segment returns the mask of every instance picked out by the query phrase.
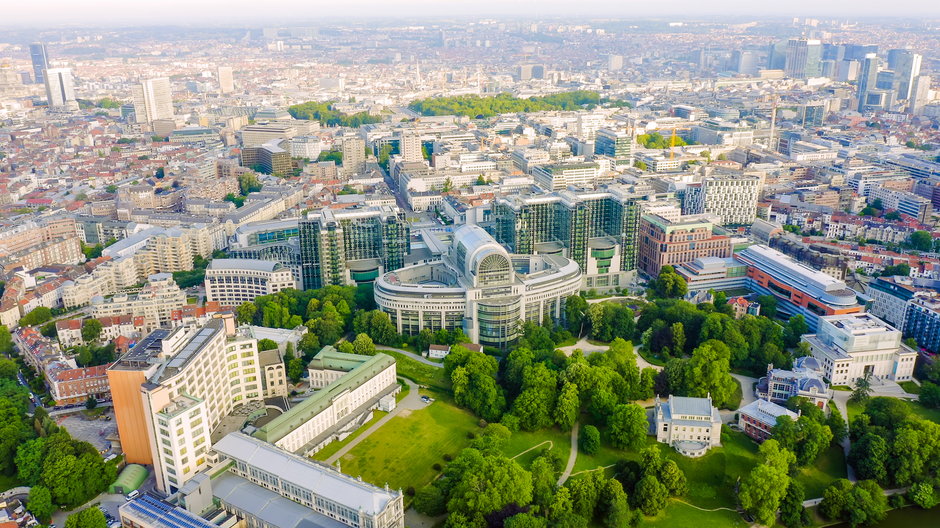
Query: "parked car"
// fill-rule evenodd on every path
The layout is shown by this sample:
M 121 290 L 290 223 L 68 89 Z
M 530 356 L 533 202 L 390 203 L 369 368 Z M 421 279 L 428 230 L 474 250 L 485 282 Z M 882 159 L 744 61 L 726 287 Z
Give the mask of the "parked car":
M 134 490 L 125 495 L 125 500 L 127 501 L 131 501 L 137 499 L 141 494 L 139 490 Z

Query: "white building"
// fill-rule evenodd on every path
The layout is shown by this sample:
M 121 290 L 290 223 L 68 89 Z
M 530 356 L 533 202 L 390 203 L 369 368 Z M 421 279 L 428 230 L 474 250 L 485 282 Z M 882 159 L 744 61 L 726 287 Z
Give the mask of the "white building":
M 532 170 L 535 182 L 539 186 L 549 191 L 562 190 L 571 185 L 579 185 L 594 186 L 596 182 L 603 172 L 601 165 L 595 162 L 581 162 L 579 163 L 569 163 L 539 166 Z
M 696 457 L 704 455 L 710 447 L 721 446 L 721 428 L 722 422 L 717 408 L 713 406 L 711 398 L 680 397 L 671 395 L 666 402 L 661 402 L 657 396 L 654 414 L 654 424 L 657 441 L 668 444 L 685 456 Z
M 154 328 L 170 323 L 174 310 L 180 310 L 186 303 L 186 294 L 178 287 L 170 273 L 158 273 L 148 277 L 148 283 L 137 294 L 119 293 L 108 299 L 99 296 L 92 299 L 91 316 L 98 319 L 106 317 L 129 315 L 133 317 L 141 316 L 150 328 Z
M 252 259 L 213 259 L 206 268 L 205 283 L 207 300 L 217 302 L 222 306 L 238 306 L 243 303 L 253 301 L 256 297 L 273 294 L 279 291 L 298 287 L 291 269 L 276 262 Z
M 140 84 L 133 87 L 132 93 L 136 119 L 137 123 L 151 123 L 156 120 L 165 119 L 173 119 L 174 113 L 170 82 L 168 77 L 141 80 Z
M 373 409 L 390 410 L 394 408 L 395 396 L 400 390 L 396 377 L 396 364 L 394 358 L 380 353 L 372 356 L 339 353 L 331 346 L 326 346 L 318 353 L 308 366 L 311 386 L 320 390 L 266 424 L 254 433 L 255 437 L 293 453 L 309 456 L 334 440 L 341 440 L 371 419 Z
M 220 92 L 224 94 L 230 93 L 234 91 L 233 70 L 231 67 L 223 66 L 219 66 L 217 72 Z
M 59 108 L 66 107 L 70 105 L 77 105 L 74 91 L 72 73 L 70 68 L 54 68 L 45 70 L 45 83 L 47 96 L 49 107 L 54 108 Z
M 762 185 L 761 177 L 749 175 L 713 175 L 703 177 L 700 182 L 688 185 L 685 196 L 683 207 L 683 214 L 695 214 L 710 213 L 720 216 L 722 225 L 736 225 L 745 224 L 750 225 L 756 217 L 756 208 Z
M 521 324 L 526 321 L 542 323 L 544 318 L 561 319 L 566 297 L 579 293 L 582 274 L 577 262 L 557 255 L 511 255 L 482 228 L 474 225 L 465 225 L 455 231 L 452 243 L 440 260 L 412 265 L 381 275 L 374 284 L 375 298 L 378 308 L 388 313 L 398 332 L 413 335 L 424 329 L 436 330 L 462 328 L 472 342 L 489 346 L 504 347 L 517 338 Z
M 857 379 L 868 376 L 895 381 L 904 381 L 912 379 L 917 352 L 902 343 L 902 332 L 869 313 L 855 313 L 820 317 L 817 333 L 803 336 L 802 340 L 809 344 L 813 355 L 819 362 L 825 377 L 834 385 L 853 385 Z

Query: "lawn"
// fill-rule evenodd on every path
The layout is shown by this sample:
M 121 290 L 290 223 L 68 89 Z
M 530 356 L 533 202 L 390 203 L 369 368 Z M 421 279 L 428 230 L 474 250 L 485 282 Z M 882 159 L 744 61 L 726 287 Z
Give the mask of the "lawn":
M 728 403 L 725 407 L 730 410 L 735 410 L 740 407 L 743 396 L 743 390 L 741 382 L 736 378 L 732 378 L 735 383 L 735 389 Z M 748 387 L 748 391 L 753 391 L 753 387 Z
M 552 428 L 534 432 L 518 431 L 513 434 L 503 449 L 504 454 L 510 458 L 517 457 L 516 461 L 527 469 L 533 460 L 550 447 L 561 459 L 566 465 L 570 452 L 570 432 L 564 432 L 557 428 Z M 530 449 L 541 444 L 545 444 L 536 449 Z M 547 442 L 551 442 L 551 446 Z
M 912 381 L 905 381 L 898 383 L 907 393 L 914 394 L 920 394 L 921 386 L 916 383 Z
M 414 486 L 417 490 L 432 481 L 439 472 L 433 468 L 434 464 L 446 464 L 443 458 L 444 454 L 455 455 L 470 443 L 467 432 L 479 433 L 478 419 L 469 412 L 452 405 L 443 394 L 433 393 L 437 400 L 425 408 L 414 411 L 404 411 L 367 438 L 340 459 L 342 472 L 354 476 L 360 476 L 366 481 L 382 487 L 386 484 L 395 489 Z
M 639 355 L 649 363 L 653 365 L 660 366 L 665 366 L 665 360 L 659 355 L 653 353 L 642 346 L 638 346 L 635 350 Z
M 449 392 L 451 389 L 451 383 L 445 374 L 443 368 L 431 366 L 420 362 L 399 352 L 388 350 L 379 350 L 380 353 L 390 355 L 396 359 L 397 374 L 413 381 L 417 384 Z
M 808 499 L 821 497 L 824 490 L 834 481 L 840 478 L 846 478 L 846 463 L 842 446 L 832 446 L 821 455 L 814 466 L 801 469 L 799 474 L 795 478 L 805 487 L 805 497 Z
M 341 441 L 334 441 L 310 457 L 316 460 L 325 461 L 362 434 L 370 427 L 383 417 L 389 413 L 378 410 L 373 411 L 373 418 Z
M 936 423 L 940 423 L 940 409 L 931 409 L 924 406 L 917 401 L 909 400 L 901 400 L 907 402 L 912 414 L 919 417 Z M 851 401 L 848 401 L 847 406 L 850 424 L 853 418 L 864 411 L 864 406 Z
M 665 510 L 655 517 L 644 517 L 640 524 L 645 527 L 679 527 L 712 528 L 745 527 L 749 526 L 736 511 L 719 510 L 715 511 L 703 511 L 676 500 L 670 500 Z

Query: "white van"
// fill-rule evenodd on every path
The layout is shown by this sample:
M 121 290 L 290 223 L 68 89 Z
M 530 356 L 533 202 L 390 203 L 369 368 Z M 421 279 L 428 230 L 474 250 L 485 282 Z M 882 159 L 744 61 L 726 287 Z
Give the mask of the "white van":
M 134 490 L 125 495 L 125 500 L 127 501 L 131 501 L 139 497 L 141 494 L 139 490 Z

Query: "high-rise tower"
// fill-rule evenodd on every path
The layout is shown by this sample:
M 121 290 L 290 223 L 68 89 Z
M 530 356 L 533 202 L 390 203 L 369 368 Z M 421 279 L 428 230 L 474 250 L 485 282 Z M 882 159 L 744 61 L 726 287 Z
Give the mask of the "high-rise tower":
M 173 105 L 169 78 L 163 77 L 143 80 L 133 88 L 133 99 L 137 123 L 151 123 L 157 119 L 173 119 Z
M 75 103 L 75 96 L 71 71 L 69 68 L 52 68 L 43 71 L 48 103 L 50 108 L 59 108 L 66 107 L 71 103 Z
M 34 82 L 38 84 L 43 84 L 45 81 L 45 76 L 44 71 L 49 68 L 45 44 L 43 43 L 34 43 L 30 45 L 30 54 L 33 66 L 34 76 Z

